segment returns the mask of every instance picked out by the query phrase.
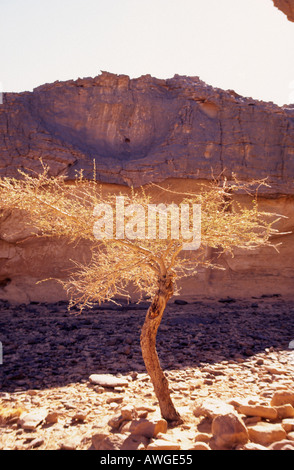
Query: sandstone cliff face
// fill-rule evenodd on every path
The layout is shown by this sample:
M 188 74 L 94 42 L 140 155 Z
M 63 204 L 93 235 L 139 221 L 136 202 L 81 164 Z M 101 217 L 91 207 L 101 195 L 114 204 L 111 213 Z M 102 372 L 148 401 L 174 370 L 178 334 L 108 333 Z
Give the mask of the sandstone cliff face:
M 0 108 L 0 175 L 16 176 L 18 167 L 40 171 L 40 158 L 49 165 L 53 175 L 64 174 L 73 179 L 78 169 L 84 168 L 86 176 L 92 177 L 95 159 L 98 179 L 113 191 L 126 190 L 132 185 L 139 186 L 155 181 L 175 190 L 194 188 L 200 179 L 209 179 L 223 171 L 230 178 L 233 171 L 242 180 L 267 177 L 272 187 L 263 194 L 262 203 L 264 207 L 288 216 L 279 227 L 283 230 L 292 230 L 294 226 L 293 184 L 294 168 L 294 106 L 278 106 L 241 97 L 234 92 L 212 88 L 197 78 L 176 76 L 168 80 L 160 80 L 147 76 L 131 80 L 126 76 L 103 73 L 97 77 L 44 85 L 30 93 L 4 94 L 4 103 Z M 67 275 L 71 259 L 87 259 L 90 247 L 84 246 L 75 249 L 64 242 L 28 238 L 20 214 L 3 214 L 0 227 L 0 298 L 23 302 L 34 300 L 54 301 L 65 298 L 65 292 L 53 281 L 37 284 L 38 280 L 50 277 L 62 278 Z M 224 256 L 221 260 L 227 271 L 204 271 L 183 285 L 183 295 L 196 297 L 204 294 L 214 296 L 253 296 L 276 293 L 293 296 L 294 261 L 293 235 L 283 236 L 283 243 L 280 254 L 267 250 L 249 254 L 239 251 L 234 258 Z
M 276 7 L 280 9 L 282 12 L 286 14 L 289 21 L 293 21 L 294 23 L 294 0 L 273 0 L 274 3 Z
M 147 76 L 131 80 L 126 76 L 103 73 L 99 77 L 40 86 L 32 93 L 4 94 L 4 105 L 0 107 L 0 175 L 15 175 L 18 167 L 40 169 L 39 158 L 50 165 L 53 174 L 65 173 L 72 178 L 78 168 L 87 169 L 87 175 L 92 176 L 93 160 L 95 159 L 99 179 L 104 182 L 138 186 L 151 181 L 162 181 L 167 178 L 211 178 L 212 171 L 217 176 L 223 169 L 228 176 L 234 171 L 241 179 L 268 177 L 274 188 L 291 193 L 293 189 L 294 163 L 294 106 L 281 108 L 273 104 L 242 97 L 233 92 L 212 88 L 197 78 L 175 76 L 169 80 L 160 80 Z

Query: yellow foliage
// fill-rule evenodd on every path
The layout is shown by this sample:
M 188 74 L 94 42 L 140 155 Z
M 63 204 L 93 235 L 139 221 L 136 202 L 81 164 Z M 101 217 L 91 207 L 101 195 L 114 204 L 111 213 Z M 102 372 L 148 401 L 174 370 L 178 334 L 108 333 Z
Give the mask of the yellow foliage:
M 175 282 L 183 277 L 197 274 L 198 266 L 217 267 L 216 263 L 206 259 L 207 247 L 216 248 L 219 254 L 226 252 L 233 254 L 234 247 L 250 250 L 266 246 L 274 246 L 271 238 L 279 232 L 273 226 L 281 217 L 275 214 L 258 211 L 258 188 L 266 181 L 255 181 L 249 184 L 235 181 L 229 184 L 224 178 L 222 183 L 215 180 L 202 185 L 201 189 L 197 194 L 173 192 L 153 185 L 174 196 L 174 200 L 190 206 L 201 205 L 201 245 L 197 251 L 189 252 L 183 250 L 184 240 L 180 233 L 179 238 L 173 238 L 170 223 L 167 227 L 166 237 L 161 239 L 156 234 L 156 238 L 104 238 L 98 241 L 94 234 L 93 227 L 98 218 L 94 208 L 101 204 L 107 204 L 113 208 L 112 217 L 115 231 L 116 211 L 116 194 L 106 194 L 102 186 L 94 180 L 90 181 L 84 179 L 81 172 L 74 183 L 68 183 L 64 177 L 49 177 L 48 168 L 44 167 L 44 172 L 36 177 L 20 172 L 20 179 L 4 178 L 0 180 L 1 208 L 9 210 L 18 209 L 24 211 L 27 223 L 36 228 L 38 235 L 61 237 L 67 237 L 69 241 L 77 243 L 81 240 L 92 241 L 92 261 L 86 265 L 73 265 L 72 276 L 63 283 L 73 302 L 84 306 L 92 303 L 112 300 L 118 296 L 129 297 L 128 288 L 130 284 L 135 285 L 140 294 L 151 296 L 157 291 L 159 280 L 166 275 L 172 276 Z M 157 204 L 148 188 L 131 189 L 128 195 L 123 195 L 125 205 L 137 204 L 147 212 L 151 204 Z M 251 207 L 244 207 L 232 197 L 240 191 L 250 194 L 252 202 Z M 138 230 L 146 228 L 143 218 L 137 227 Z M 127 217 L 124 223 L 127 224 L 131 219 Z

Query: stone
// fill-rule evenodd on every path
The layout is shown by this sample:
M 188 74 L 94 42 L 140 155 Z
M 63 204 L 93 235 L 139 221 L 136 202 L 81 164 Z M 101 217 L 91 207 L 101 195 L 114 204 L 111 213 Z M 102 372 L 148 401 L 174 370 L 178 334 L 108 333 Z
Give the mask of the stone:
M 147 446 L 147 450 L 155 450 L 153 451 L 160 450 L 178 450 L 181 448 L 180 444 L 175 443 L 167 441 L 168 440 L 158 439 L 152 442 Z
M 128 436 L 127 437 L 124 442 L 122 448 L 122 450 L 145 450 L 149 442 L 149 439 L 144 436 L 140 435 L 134 435 L 132 434 Z
M 217 447 L 226 449 L 230 449 L 240 444 L 246 444 L 249 438 L 247 429 L 240 417 L 233 413 L 228 414 L 216 416 L 213 420 L 212 425 L 212 433 L 215 443 Z
M 261 421 L 261 418 L 258 416 L 251 416 L 249 417 L 244 417 L 243 419 L 244 423 L 246 426 L 256 424 Z
M 77 436 L 70 436 L 66 438 L 60 443 L 60 450 L 76 450 L 79 445 L 81 441 L 81 438 Z
M 138 415 L 136 410 L 133 406 L 129 405 L 127 405 L 122 408 L 121 409 L 119 413 L 118 413 L 108 421 L 109 426 L 110 426 L 115 429 L 118 430 L 122 424 L 126 421 L 131 421 L 137 418 Z
M 251 450 L 249 451 L 256 450 L 263 450 L 261 451 L 269 450 L 268 448 L 259 444 L 254 443 L 252 442 L 248 442 L 248 443 L 236 447 L 236 450 Z
M 113 434 L 97 433 L 92 436 L 92 444 L 95 450 L 106 451 L 129 450 L 137 450 L 144 449 L 148 444 L 148 440 L 145 436 L 137 435 L 136 436 L 130 435 L 127 436 L 123 434 L 117 433 Z
M 54 424 L 58 422 L 59 417 L 59 413 L 54 411 L 51 411 L 50 413 L 49 411 L 45 419 L 46 423 L 50 424 Z
M 109 419 L 108 424 L 114 430 L 119 430 L 120 427 L 124 422 L 125 421 L 122 416 L 121 413 L 116 414 L 116 415 Z
M 243 414 L 247 416 L 255 416 L 260 417 L 265 419 L 274 420 L 278 417 L 278 411 L 274 408 L 269 406 L 257 405 L 242 405 L 237 408 L 238 413 Z
M 282 423 L 282 425 L 286 432 L 289 432 L 294 431 L 294 419 L 289 419 L 290 418 L 286 419 L 283 419 L 281 425 Z
M 268 448 L 268 450 L 294 450 L 294 442 L 289 441 L 288 439 L 285 439 L 280 441 L 272 443 Z
M 124 420 L 129 421 L 133 420 L 137 418 L 137 412 L 134 406 L 130 405 L 125 405 L 125 406 L 121 408 L 121 415 L 123 419 Z
M 218 416 L 236 412 L 233 406 L 224 402 L 220 400 L 214 399 L 208 399 L 205 401 L 200 405 L 196 405 L 193 410 L 193 414 L 197 417 L 202 416 L 208 417 L 212 419 Z
M 126 438 L 126 436 L 118 433 L 116 434 L 111 434 L 107 435 L 99 434 L 95 434 L 92 438 L 92 443 L 96 451 L 97 450 L 105 450 L 110 451 L 121 450 L 124 442 Z
M 207 443 L 199 441 L 200 442 L 195 442 L 192 447 L 191 446 L 189 450 L 211 450 Z
M 264 360 L 261 358 L 260 358 L 256 360 L 256 365 L 258 365 L 259 366 L 264 364 Z
M 79 411 L 78 411 L 73 415 L 72 420 L 75 421 L 81 421 L 81 422 L 85 421 L 89 412 L 88 410 L 83 410 Z
M 123 378 L 119 378 L 113 375 L 109 374 L 91 374 L 89 378 L 90 382 L 96 385 L 99 385 L 107 388 L 124 387 L 128 386 L 129 384 L 128 380 Z
M 247 428 L 248 430 L 250 440 L 258 444 L 262 445 L 267 446 L 273 443 L 273 442 L 282 440 L 286 438 L 286 433 L 284 429 L 280 423 L 274 423 L 261 422 L 253 426 L 250 426 Z
M 100 450 L 100 446 L 103 440 L 107 438 L 108 437 L 108 433 L 101 431 L 97 431 L 92 437 L 92 444 L 95 450 Z
M 200 432 L 195 435 L 195 443 L 196 441 L 199 442 L 204 442 L 208 443 L 212 436 L 210 435 L 212 434 L 204 433 L 200 433 Z
M 287 374 L 287 370 L 281 368 L 276 366 L 266 366 L 265 369 L 269 373 L 275 375 L 282 375 Z
M 140 419 L 138 420 L 130 421 L 122 426 L 121 432 L 128 432 L 132 434 L 138 435 L 142 435 L 148 438 L 152 438 L 156 437 L 160 433 L 167 433 L 167 421 L 163 419 L 157 421 L 153 421 L 146 419 Z
M 123 402 L 124 398 L 121 396 L 114 396 L 116 397 L 111 397 L 107 398 L 106 403 L 109 404 L 113 403 L 120 404 Z
M 271 405 L 274 406 L 279 406 L 283 405 L 288 404 L 292 405 L 294 408 L 294 391 L 290 390 L 279 390 L 274 393 L 274 394 L 271 400 Z
M 293 406 L 289 404 L 285 404 L 285 405 L 278 406 L 274 408 L 277 412 L 278 416 L 278 419 L 293 418 L 294 416 L 294 410 Z
M 28 449 L 38 448 L 39 447 L 44 443 L 44 439 L 41 437 L 37 437 L 31 441 L 28 447 Z
M 28 430 L 33 430 L 37 428 L 46 418 L 47 414 L 47 410 L 45 409 L 39 409 L 37 410 L 21 414 L 18 423 L 23 429 Z
M 278 8 L 287 16 L 288 20 L 294 22 L 294 0 L 273 0 L 275 6 Z

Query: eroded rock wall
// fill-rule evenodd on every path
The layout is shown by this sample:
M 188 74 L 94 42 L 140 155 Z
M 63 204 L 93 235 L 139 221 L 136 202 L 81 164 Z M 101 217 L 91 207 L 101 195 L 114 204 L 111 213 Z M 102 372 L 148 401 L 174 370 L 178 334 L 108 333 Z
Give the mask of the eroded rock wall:
M 275 191 L 292 192 L 294 171 L 294 107 L 286 106 L 282 108 L 272 104 L 241 97 L 232 91 L 224 91 L 207 85 L 196 77 L 175 77 L 165 81 L 146 76 L 131 80 L 126 76 L 103 73 L 97 77 L 44 85 L 36 89 L 32 93 L 4 94 L 4 103 L 0 108 L 0 175 L 15 175 L 18 168 L 40 169 L 40 158 L 50 165 L 52 174 L 66 173 L 69 177 L 73 177 L 77 169 L 84 168 L 88 177 L 93 175 L 93 160 L 96 160 L 97 178 L 104 182 L 138 186 L 153 181 L 162 181 L 168 178 L 209 178 L 223 171 L 230 177 L 233 171 L 241 179 L 269 177 Z
M 131 185 L 138 186 L 157 181 L 173 190 L 194 189 L 200 179 L 208 179 L 223 172 L 229 179 L 234 172 L 242 181 L 267 177 L 271 187 L 262 194 L 262 207 L 286 215 L 279 228 L 284 231 L 293 230 L 294 224 L 294 106 L 279 107 L 274 104 L 241 97 L 232 91 L 225 91 L 208 86 L 196 77 L 176 77 L 168 80 L 160 80 L 147 76 L 132 80 L 128 77 L 103 73 L 97 77 L 43 85 L 30 93 L 4 94 L 4 103 L 0 108 L 0 176 L 16 176 L 18 168 L 41 171 L 40 157 L 49 166 L 53 175 L 64 174 L 71 180 L 82 167 L 89 178 L 93 176 L 93 159 L 96 163 L 97 179 L 114 191 L 128 191 Z M 72 259 L 87 260 L 90 252 L 88 246 L 72 247 L 65 240 L 59 241 L 31 238 L 20 214 L 2 214 L 0 229 L 0 298 L 21 302 L 37 301 L 54 301 L 67 298 L 61 286 L 53 280 L 37 284 L 42 278 L 63 278 L 68 275 Z M 250 253 L 238 250 L 233 258 L 224 255 L 220 261 L 227 270 L 223 271 L 206 270 L 199 272 L 199 276 L 184 283 L 182 295 L 194 297 L 209 296 L 232 296 L 243 297 L 276 294 L 293 296 L 294 265 L 293 234 L 277 239 L 281 242 L 280 253 L 268 249 Z M 210 251 L 209 256 L 218 256 Z
M 294 0 L 273 0 L 275 6 L 281 10 L 287 17 L 289 21 L 293 21 L 294 23 Z

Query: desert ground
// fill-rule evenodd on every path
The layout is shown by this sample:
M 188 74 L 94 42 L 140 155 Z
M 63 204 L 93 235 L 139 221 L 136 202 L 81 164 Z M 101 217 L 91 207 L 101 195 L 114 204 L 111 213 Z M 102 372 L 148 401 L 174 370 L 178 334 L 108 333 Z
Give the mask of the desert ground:
M 77 309 L 69 312 L 66 302 L 11 305 L 3 300 L 0 304 L 0 339 L 3 349 L 3 362 L 0 366 L 1 381 L 0 396 L 0 450 L 50 449 L 103 450 L 134 449 L 143 451 L 160 449 L 181 450 L 221 450 L 225 449 L 250 450 L 294 450 L 294 351 L 289 345 L 294 338 L 294 302 L 275 294 L 258 298 L 238 299 L 216 299 L 204 298 L 198 301 L 170 300 L 157 336 L 158 354 L 170 384 L 171 396 L 184 421 L 178 425 L 171 425 L 161 418 L 156 397 L 142 361 L 140 347 L 140 332 L 149 303 L 97 306 L 79 313 Z M 106 373 L 110 383 L 102 383 Z

